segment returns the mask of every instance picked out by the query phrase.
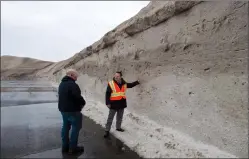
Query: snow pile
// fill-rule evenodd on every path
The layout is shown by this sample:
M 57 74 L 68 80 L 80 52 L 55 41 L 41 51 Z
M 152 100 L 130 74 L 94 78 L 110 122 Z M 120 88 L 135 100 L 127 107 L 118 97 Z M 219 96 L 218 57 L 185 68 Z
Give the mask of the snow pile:
M 126 108 L 124 115 L 123 122 L 122 126 L 124 127 L 126 131 L 122 133 L 115 131 L 115 123 L 116 119 L 114 119 L 111 131 L 113 135 L 121 140 L 129 147 L 136 152 L 142 157 L 151 158 L 175 157 L 180 158 L 178 157 L 211 158 L 236 158 L 236 156 L 220 150 L 216 147 L 198 142 L 186 135 L 166 127 L 164 127 L 154 122 L 143 116 L 140 116 L 134 113 L 129 112 Z M 88 97 L 87 98 L 87 104 L 83 110 L 83 114 L 88 117 L 94 120 L 98 124 L 104 127 L 107 119 L 108 114 L 108 110 L 104 104 L 100 102 L 95 101 Z
M 188 157 L 195 158 L 238 158 L 238 157 L 227 152 L 223 151 L 218 148 L 214 146 L 205 144 L 201 142 L 195 140 L 191 137 L 178 131 L 172 129 L 168 127 L 163 126 L 151 120 L 144 116 L 139 115 L 133 112 L 129 112 L 129 110 L 125 109 L 122 126 L 126 131 L 121 133 L 116 131 L 115 126 L 116 118 L 114 118 L 112 126 L 111 133 L 117 138 L 121 140 L 129 147 L 136 152 L 142 157 L 147 158 L 184 158 Z M 103 127 L 105 127 L 106 122 L 108 115 L 109 109 L 102 103 L 93 99 L 91 95 L 85 94 L 84 95 L 87 105 L 83 108 L 82 113 L 86 116 L 90 118 Z M 58 87 L 58 83 L 52 83 L 53 87 Z

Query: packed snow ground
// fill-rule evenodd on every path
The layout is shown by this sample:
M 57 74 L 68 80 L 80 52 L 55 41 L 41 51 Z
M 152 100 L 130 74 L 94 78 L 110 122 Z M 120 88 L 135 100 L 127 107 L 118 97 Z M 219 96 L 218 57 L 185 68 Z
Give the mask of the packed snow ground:
M 183 134 L 174 130 L 162 126 L 154 122 L 143 116 L 138 115 L 130 112 L 126 108 L 124 115 L 122 126 L 126 131 L 122 133 L 115 131 L 115 127 L 116 117 L 113 121 L 111 132 L 113 135 L 121 140 L 129 147 L 133 150 L 137 152 L 141 157 L 151 158 L 178 157 L 189 157 L 218 158 L 236 158 L 236 156 L 220 150 L 216 147 L 209 145 L 204 144 L 200 142 L 196 141 L 189 136 Z M 83 114 L 88 117 L 92 119 L 97 123 L 104 127 L 107 119 L 108 113 L 108 109 L 103 103 L 92 100 L 88 96 L 87 100 L 87 104 L 83 110 Z

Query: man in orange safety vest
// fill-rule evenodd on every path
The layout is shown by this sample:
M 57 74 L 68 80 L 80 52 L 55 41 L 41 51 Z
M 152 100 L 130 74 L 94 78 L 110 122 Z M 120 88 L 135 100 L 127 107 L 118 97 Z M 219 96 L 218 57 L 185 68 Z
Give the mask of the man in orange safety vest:
M 104 136 L 105 138 L 109 137 L 109 131 L 110 131 L 113 119 L 117 111 L 116 126 L 116 130 L 122 132 L 125 130 L 121 128 L 122 119 L 123 119 L 124 108 L 128 107 L 127 106 L 126 99 L 126 94 L 125 96 L 126 90 L 127 88 L 131 88 L 136 86 L 136 85 L 140 84 L 138 80 L 134 82 L 130 83 L 127 83 L 122 77 L 122 72 L 116 72 L 112 81 L 109 81 L 108 84 L 106 92 L 106 104 L 109 109 L 109 113 L 107 121 L 105 130 L 105 134 Z

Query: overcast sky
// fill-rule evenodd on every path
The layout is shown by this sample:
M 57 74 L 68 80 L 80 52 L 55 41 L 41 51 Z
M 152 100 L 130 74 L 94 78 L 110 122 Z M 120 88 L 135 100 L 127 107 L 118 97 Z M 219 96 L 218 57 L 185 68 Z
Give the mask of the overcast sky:
M 133 16 L 149 3 L 149 1 L 72 1 L 74 2 L 66 1 L 48 1 L 44 2 L 38 1 L 19 1 L 14 2 L 8 1 L 1 1 L 1 55 L 9 55 L 25 57 L 30 57 L 43 60 L 54 61 L 58 61 L 66 59 L 98 40 L 107 32 L 126 20 Z

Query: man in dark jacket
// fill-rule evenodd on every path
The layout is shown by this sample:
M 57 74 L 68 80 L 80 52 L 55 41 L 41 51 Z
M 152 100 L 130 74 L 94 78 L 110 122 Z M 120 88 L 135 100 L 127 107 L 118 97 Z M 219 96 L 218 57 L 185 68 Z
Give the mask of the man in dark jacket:
M 126 98 L 125 94 L 126 88 L 130 88 L 134 87 L 139 84 L 139 81 L 136 81 L 132 83 L 127 83 L 122 77 L 122 73 L 120 72 L 116 72 L 114 76 L 113 81 L 110 81 L 108 84 L 106 92 L 106 104 L 109 109 L 109 113 L 106 125 L 106 131 L 104 136 L 106 139 L 109 135 L 109 131 L 110 131 L 114 116 L 116 116 L 115 115 L 117 111 L 116 126 L 116 130 L 122 132 L 125 130 L 121 128 L 121 126 L 124 110 L 127 106 Z
M 71 69 L 67 71 L 66 75 L 62 80 L 59 86 L 58 93 L 59 97 L 58 104 L 58 108 L 62 115 L 63 120 L 63 124 L 61 133 L 62 141 L 62 151 L 63 153 L 68 152 L 72 154 L 84 151 L 84 147 L 79 147 L 78 144 L 78 140 L 79 132 L 82 127 L 82 115 L 81 111 L 84 106 L 86 103 L 84 99 L 81 95 L 81 91 L 79 87 L 75 82 L 78 78 L 78 74 L 75 70 Z M 71 127 L 72 125 L 72 132 L 71 130 L 70 141 L 69 138 L 69 131 Z

